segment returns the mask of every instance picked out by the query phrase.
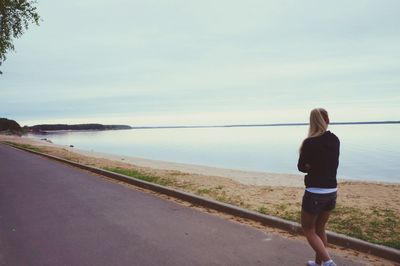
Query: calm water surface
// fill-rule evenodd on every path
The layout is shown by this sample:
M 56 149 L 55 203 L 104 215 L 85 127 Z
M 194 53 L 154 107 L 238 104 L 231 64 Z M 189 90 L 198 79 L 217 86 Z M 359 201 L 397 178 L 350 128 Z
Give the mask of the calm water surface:
M 67 145 L 71 144 L 80 149 L 120 155 L 141 157 L 151 159 L 204 165 L 246 170 L 286 173 L 299 173 L 297 169 L 298 149 L 300 144 L 307 133 L 307 126 L 281 126 L 277 127 L 208 128 L 154 129 L 135 129 L 129 130 L 86 132 L 57 132 L 45 136 L 56 144 Z M 400 124 L 381 124 L 379 125 L 338 125 L 330 127 L 331 132 L 335 133 L 341 140 L 341 151 L 338 177 L 370 181 L 400 182 Z M 40 138 L 44 137 L 31 135 L 31 137 Z

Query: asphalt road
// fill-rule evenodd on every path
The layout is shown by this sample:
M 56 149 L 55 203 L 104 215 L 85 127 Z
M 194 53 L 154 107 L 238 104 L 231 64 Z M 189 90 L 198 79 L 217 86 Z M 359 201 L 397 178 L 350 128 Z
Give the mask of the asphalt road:
M 306 260 L 313 256 L 312 250 L 304 241 L 288 239 L 195 210 L 122 185 L 72 167 L 0 144 L 0 265 L 176 265 L 305 265 Z M 361 265 L 337 255 L 335 259 L 338 265 Z

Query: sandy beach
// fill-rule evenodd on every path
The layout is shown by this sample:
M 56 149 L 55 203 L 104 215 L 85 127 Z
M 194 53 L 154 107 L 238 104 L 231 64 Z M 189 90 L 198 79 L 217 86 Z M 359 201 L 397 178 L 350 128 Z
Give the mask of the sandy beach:
M 43 148 L 47 153 L 64 158 L 68 158 L 92 165 L 111 168 L 116 167 L 134 168 L 147 173 L 169 178 L 176 178 L 178 183 L 193 182 L 198 186 L 206 188 L 222 186 L 234 194 L 242 198 L 247 202 L 253 203 L 266 201 L 271 202 L 279 202 L 288 200 L 292 203 L 298 203 L 289 199 L 297 200 L 301 198 L 303 190 L 303 175 L 284 174 L 235 170 L 197 165 L 154 160 L 136 157 L 120 156 L 76 149 L 68 146 L 57 145 L 45 140 L 37 140 L 26 137 L 4 136 L 0 135 L 0 141 L 8 141 L 16 143 L 28 144 Z M 373 203 L 374 206 L 385 207 L 395 210 L 400 213 L 400 197 L 398 197 L 400 190 L 400 184 L 387 183 L 383 182 L 365 182 L 345 180 L 339 181 L 340 204 L 354 206 L 354 205 L 367 207 Z M 344 199 L 351 199 L 351 201 Z
M 304 192 L 303 175 L 283 174 L 243 171 L 161 161 L 151 160 L 141 158 L 112 155 L 80 150 L 65 146 L 56 145 L 45 140 L 36 140 L 26 137 L 0 136 L 0 141 L 17 143 L 36 146 L 42 152 L 89 165 L 109 169 L 127 169 L 141 173 L 145 175 L 158 177 L 162 184 L 203 196 L 232 204 L 259 212 L 277 216 L 290 220 L 299 221 L 300 202 Z M 399 222 L 400 218 L 400 184 L 373 182 L 364 182 L 341 180 L 339 186 L 337 207 L 333 215 L 328 229 L 378 243 L 392 243 L 391 245 L 398 248 L 400 232 Z

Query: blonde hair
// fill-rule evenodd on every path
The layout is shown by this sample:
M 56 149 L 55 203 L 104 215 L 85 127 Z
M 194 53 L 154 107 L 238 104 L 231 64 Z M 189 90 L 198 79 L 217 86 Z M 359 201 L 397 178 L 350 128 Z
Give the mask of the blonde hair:
M 325 133 L 328 127 L 329 122 L 329 118 L 328 113 L 325 109 L 321 108 L 316 108 L 311 111 L 310 116 L 310 121 L 309 125 L 308 138 L 312 137 L 316 137 L 321 135 Z
M 317 137 L 325 133 L 328 127 L 329 121 L 330 123 L 328 113 L 325 109 L 321 108 L 316 108 L 312 110 L 311 109 L 308 136 L 307 138 Z M 299 150 L 301 154 L 301 151 L 303 146 L 304 140 Z

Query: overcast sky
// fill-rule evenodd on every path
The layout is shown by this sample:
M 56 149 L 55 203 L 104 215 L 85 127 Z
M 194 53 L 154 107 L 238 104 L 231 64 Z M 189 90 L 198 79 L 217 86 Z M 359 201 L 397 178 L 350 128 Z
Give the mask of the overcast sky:
M 80 1 L 39 0 L 38 7 L 42 20 L 40 27 L 33 26 L 15 43 L 16 53 L 10 53 L 1 68 L 4 73 L 0 78 L 0 116 L 15 119 L 22 124 L 99 122 L 138 125 L 165 125 L 300 122 L 307 121 L 310 108 L 325 107 L 329 112 L 333 121 L 400 120 L 400 0 L 319 1 L 251 0 L 244 1 L 188 0 L 148 0 Z

